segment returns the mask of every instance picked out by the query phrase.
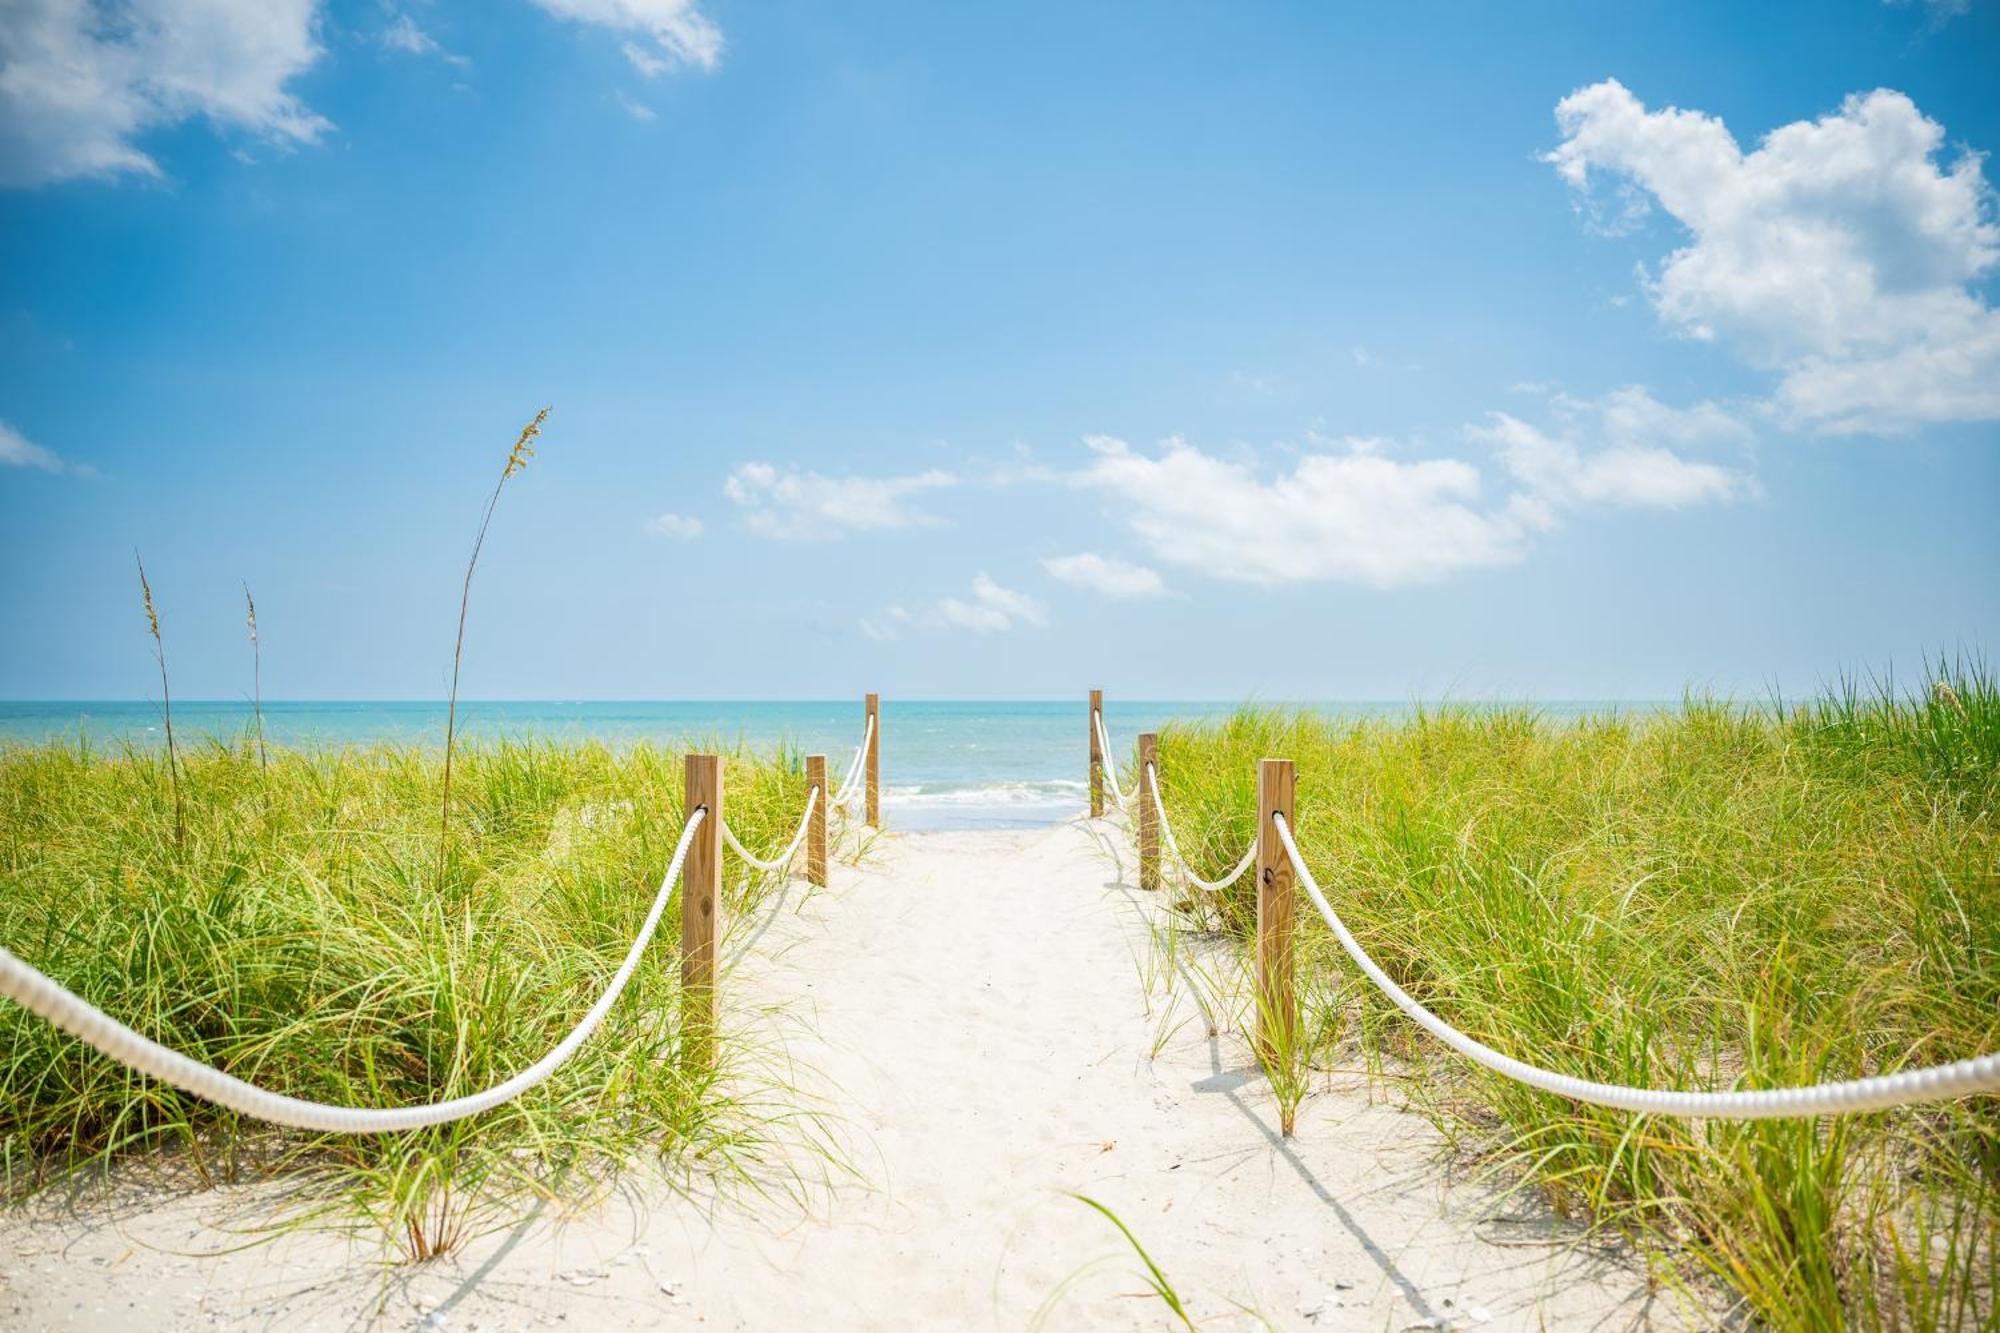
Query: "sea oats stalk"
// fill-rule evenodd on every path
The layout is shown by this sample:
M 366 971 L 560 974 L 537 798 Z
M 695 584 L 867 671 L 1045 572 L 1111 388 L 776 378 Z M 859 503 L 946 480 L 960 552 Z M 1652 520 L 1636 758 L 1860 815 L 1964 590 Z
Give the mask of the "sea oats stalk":
M 479 556 L 505 482 L 523 468 L 534 453 L 532 445 L 552 408 L 544 406 L 524 428 L 512 449 L 485 506 L 464 577 L 454 650 L 454 659 L 448 707 L 447 735 L 444 755 L 437 874 L 439 884 L 444 880 L 450 843 L 450 814 L 455 738 L 455 716 L 470 591 Z
M 261 768 L 268 770 L 268 756 L 261 707 L 261 652 L 256 607 L 246 581 L 243 586 L 246 602 L 248 635 L 253 651 L 253 713 Z
M 185 837 L 185 816 L 179 778 L 179 766 L 171 713 L 171 698 L 161 630 L 154 600 L 141 558 L 134 552 L 141 584 L 144 609 L 150 633 L 155 645 L 155 654 L 162 682 L 162 699 L 170 782 L 174 806 L 175 847 L 181 847 Z

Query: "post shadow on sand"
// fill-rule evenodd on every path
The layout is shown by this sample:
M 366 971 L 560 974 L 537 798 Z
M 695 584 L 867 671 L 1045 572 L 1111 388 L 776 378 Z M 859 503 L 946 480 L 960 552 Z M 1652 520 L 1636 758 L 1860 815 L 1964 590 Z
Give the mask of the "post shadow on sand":
M 1203 1095 L 1221 1094 L 1251 1123 L 1316 1196 L 1331 1211 L 1388 1280 L 1405 1296 L 1421 1320 L 1430 1320 L 1443 1326 L 1445 1322 L 1396 1264 L 1393 1258 L 1378 1245 L 1334 1194 L 1320 1181 L 1281 1134 L 1240 1095 L 1241 1089 L 1263 1077 L 1263 1070 L 1253 1061 L 1229 1070 L 1222 1066 L 1219 1037 L 1208 1037 L 1210 1075 L 1189 1085 L 1192 1090 Z M 1121 893 L 1136 913 L 1146 910 L 1135 886 L 1126 880 L 1125 863 L 1116 841 L 1103 836 L 1088 818 L 1074 821 L 1103 848 L 1113 862 L 1113 877 L 1101 887 Z M 1714 1327 L 1740 1331 L 1752 1325 L 1747 1312 L 1740 1304 L 1722 1315 Z M 1642 1311 L 1651 1311 L 1663 1294 L 1649 1287 L 1641 1300 Z M 1592 1326 L 1605 1328 L 1622 1312 L 1610 1309 Z M 1174 965 L 1189 988 L 1195 988 L 1195 981 L 1176 958 Z M 1629 1328 L 1643 1325 L 1644 1313 L 1629 1321 Z
M 1255 1063 L 1225 1072 L 1220 1061 L 1219 1037 L 1208 1038 L 1211 1075 L 1189 1085 L 1195 1093 L 1206 1095 L 1222 1094 L 1236 1110 L 1248 1119 L 1357 1243 L 1368 1258 L 1409 1303 L 1420 1319 L 1436 1321 L 1439 1317 L 1418 1288 L 1398 1266 L 1392 1256 L 1361 1226 L 1351 1213 L 1272 1126 L 1241 1097 L 1239 1090 L 1262 1075 Z M 1089 820 L 1080 820 L 1086 831 L 1111 855 L 1114 877 L 1103 886 L 1121 892 L 1136 912 L 1145 908 L 1126 879 L 1124 859 L 1114 840 L 1102 836 Z M 1190 987 L 1195 983 L 1183 973 Z

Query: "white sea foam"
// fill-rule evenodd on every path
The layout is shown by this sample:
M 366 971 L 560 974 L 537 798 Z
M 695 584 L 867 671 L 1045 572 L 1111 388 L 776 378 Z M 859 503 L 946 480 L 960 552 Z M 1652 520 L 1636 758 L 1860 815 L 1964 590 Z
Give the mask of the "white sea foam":
M 1054 802 L 1074 804 L 1087 798 L 1087 784 L 1081 781 L 1065 780 L 1004 782 L 972 786 L 940 785 L 929 787 L 921 785 L 892 785 L 884 789 L 884 801 L 900 805 L 993 805 L 1044 804 Z
M 887 786 L 883 793 L 885 812 L 892 826 L 911 830 L 977 827 L 1018 827 L 1057 823 L 1081 811 L 1087 799 L 1087 784 L 1079 780 L 1056 779 L 1036 781 L 1011 781 L 974 785 L 939 784 Z

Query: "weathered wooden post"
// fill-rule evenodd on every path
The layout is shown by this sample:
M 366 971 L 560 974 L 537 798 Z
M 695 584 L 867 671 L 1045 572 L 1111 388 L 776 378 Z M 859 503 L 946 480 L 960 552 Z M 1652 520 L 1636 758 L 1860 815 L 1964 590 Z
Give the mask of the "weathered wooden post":
M 716 962 L 722 879 L 722 832 L 724 816 L 723 760 L 716 754 L 687 754 L 685 761 L 685 808 L 688 818 L 704 807 L 707 814 L 693 835 L 682 869 L 682 923 L 681 960 L 683 1049 L 690 1061 L 704 1066 L 712 1060 L 716 1021 Z
M 1282 815 L 1296 838 L 1294 817 L 1295 771 L 1293 761 L 1265 758 L 1258 763 L 1258 876 L 1255 963 L 1259 1017 L 1258 1052 L 1267 1065 L 1290 1057 L 1297 1028 L 1294 988 L 1294 937 L 1295 877 L 1288 855 L 1278 837 L 1274 815 Z
M 828 810 L 832 795 L 826 784 L 826 756 L 809 754 L 806 759 L 806 775 L 809 787 L 816 797 L 808 824 L 806 843 L 806 877 L 813 886 L 825 887 L 827 883 L 827 832 Z
M 1137 737 L 1138 755 L 1138 830 L 1139 884 L 1142 889 L 1153 890 L 1159 887 L 1159 832 L 1154 773 L 1157 762 L 1157 733 L 1142 733 Z
M 865 822 L 869 827 L 881 828 L 879 804 L 879 763 L 881 746 L 880 697 L 876 692 L 865 695 L 865 743 L 867 747 L 865 762 Z
M 1104 812 L 1103 787 L 1103 765 L 1104 757 L 1100 740 L 1099 723 L 1102 705 L 1102 689 L 1092 689 L 1089 693 L 1089 703 L 1087 723 L 1089 728 L 1089 805 L 1091 818 L 1101 818 Z

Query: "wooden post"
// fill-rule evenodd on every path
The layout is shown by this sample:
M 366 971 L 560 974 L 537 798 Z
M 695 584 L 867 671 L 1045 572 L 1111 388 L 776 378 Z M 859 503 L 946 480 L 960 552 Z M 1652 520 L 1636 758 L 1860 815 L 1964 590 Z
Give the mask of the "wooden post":
M 681 957 L 683 1047 L 691 1061 L 705 1065 L 712 1059 L 716 1012 L 715 995 L 717 944 L 719 935 L 722 874 L 722 831 L 724 818 L 723 761 L 719 755 L 687 754 L 685 761 L 685 809 L 690 818 L 696 810 L 706 806 L 707 815 L 693 836 L 682 869 L 682 924 Z
M 865 824 L 878 830 L 881 826 L 879 804 L 879 765 L 881 745 L 880 698 L 878 693 L 868 693 L 865 697 L 865 733 L 868 747 L 865 762 Z
M 1104 812 L 1103 785 L 1103 755 L 1099 737 L 1099 721 L 1102 705 L 1102 689 L 1092 689 L 1089 693 L 1089 703 L 1087 723 L 1089 727 L 1089 805 L 1091 818 L 1101 818 Z
M 1159 887 L 1159 837 L 1157 808 L 1154 797 L 1153 771 L 1157 763 L 1157 733 L 1142 733 L 1137 737 L 1138 755 L 1138 831 L 1139 885 L 1141 889 L 1154 890 Z
M 826 785 L 826 756 L 809 754 L 806 759 L 806 776 L 810 788 L 818 794 L 809 822 L 806 841 L 806 877 L 809 883 L 824 888 L 827 883 L 827 830 L 828 810 L 832 795 Z
M 1295 770 L 1291 760 L 1262 758 L 1258 770 L 1258 879 L 1255 963 L 1259 1017 L 1258 1052 L 1267 1065 L 1280 1058 L 1289 1058 L 1297 1028 L 1295 995 L 1293 986 L 1295 875 L 1288 856 L 1277 835 L 1273 814 L 1282 814 L 1296 837 L 1294 818 Z

